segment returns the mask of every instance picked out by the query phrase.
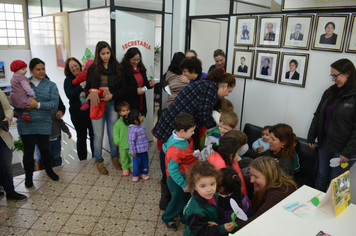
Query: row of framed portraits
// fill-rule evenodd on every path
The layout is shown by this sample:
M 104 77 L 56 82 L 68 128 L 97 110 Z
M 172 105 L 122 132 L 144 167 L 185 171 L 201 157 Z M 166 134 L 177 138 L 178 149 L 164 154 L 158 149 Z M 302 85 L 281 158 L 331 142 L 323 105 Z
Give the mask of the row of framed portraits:
M 257 16 L 245 17 L 237 17 L 236 21 L 235 42 L 235 46 L 255 46 L 256 38 L 257 37 L 257 47 L 279 47 L 303 49 L 308 50 L 312 38 L 312 50 L 322 50 L 342 52 L 349 20 L 349 14 L 334 14 L 328 15 L 324 14 L 320 15 L 316 15 L 316 22 L 314 25 L 314 15 L 303 15 L 259 16 L 259 29 L 257 32 Z M 345 52 L 356 52 L 356 23 L 355 25 L 356 14 L 352 14 L 351 21 L 351 26 L 349 32 Z
M 295 53 L 282 53 L 280 57 L 280 52 L 276 51 L 270 51 L 256 50 L 256 61 L 254 64 L 255 50 L 234 49 L 233 74 L 236 77 L 259 80 L 273 83 L 277 83 L 278 68 L 279 72 L 278 83 L 281 84 L 299 87 L 305 87 L 308 63 L 309 58 L 309 54 Z M 279 64 L 279 60 L 281 60 L 280 67 Z

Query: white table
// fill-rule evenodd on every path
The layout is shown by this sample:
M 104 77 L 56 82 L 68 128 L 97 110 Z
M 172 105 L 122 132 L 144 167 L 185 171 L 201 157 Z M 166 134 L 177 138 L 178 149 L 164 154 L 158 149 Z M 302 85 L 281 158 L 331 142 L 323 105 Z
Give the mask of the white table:
M 256 219 L 234 234 L 229 235 L 244 236 L 257 236 L 261 235 L 266 236 L 270 235 L 273 236 L 283 235 L 294 236 L 315 236 L 320 230 L 333 236 L 356 236 L 356 205 L 352 204 L 348 207 L 336 217 L 330 216 L 319 210 L 310 202 L 308 204 L 310 207 L 312 214 L 310 218 L 301 218 L 288 211 L 283 208 L 283 205 L 289 202 L 294 201 L 306 202 L 320 193 L 321 192 L 317 190 L 304 185 L 300 188 Z M 325 192 L 318 196 L 321 201 L 325 194 Z

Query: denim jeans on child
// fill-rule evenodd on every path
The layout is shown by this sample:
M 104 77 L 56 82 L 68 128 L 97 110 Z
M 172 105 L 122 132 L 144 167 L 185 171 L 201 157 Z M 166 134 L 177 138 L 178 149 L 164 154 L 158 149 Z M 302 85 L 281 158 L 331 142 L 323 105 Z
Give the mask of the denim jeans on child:
M 61 136 L 59 136 L 56 140 L 50 141 L 49 142 L 49 151 L 54 162 L 54 166 L 60 166 L 62 165 L 61 148 Z M 37 145 L 35 146 L 36 152 L 36 162 L 40 164 L 41 162 L 42 164 L 41 155 Z
M 319 160 L 316 179 L 315 182 L 315 188 L 321 191 L 326 192 L 331 181 L 333 179 L 350 169 L 352 166 L 356 161 L 349 161 L 348 163 L 349 165 L 344 169 L 341 168 L 341 166 L 335 167 L 330 167 L 330 159 L 334 158 L 338 158 L 340 157 L 340 153 L 333 152 L 329 152 L 325 150 L 326 137 L 325 136 L 323 140 L 324 140 L 319 148 Z M 356 154 L 349 158 L 351 159 L 356 158 Z
M 99 162 L 103 160 L 102 155 L 103 138 L 104 134 L 105 120 L 106 122 L 107 132 L 109 141 L 110 149 L 110 153 L 111 157 L 117 157 L 118 155 L 118 148 L 115 143 L 113 137 L 113 131 L 114 125 L 118 118 L 118 114 L 115 110 L 114 106 L 114 102 L 115 101 L 111 100 L 107 102 L 106 101 L 105 111 L 103 115 L 100 119 L 96 120 L 92 120 L 93 129 L 94 133 L 94 158 Z
M 148 174 L 148 169 L 149 161 L 148 152 L 143 152 L 145 153 L 137 153 L 136 157 L 132 157 L 132 168 L 133 170 L 132 175 L 133 177 L 137 177 L 141 174 Z

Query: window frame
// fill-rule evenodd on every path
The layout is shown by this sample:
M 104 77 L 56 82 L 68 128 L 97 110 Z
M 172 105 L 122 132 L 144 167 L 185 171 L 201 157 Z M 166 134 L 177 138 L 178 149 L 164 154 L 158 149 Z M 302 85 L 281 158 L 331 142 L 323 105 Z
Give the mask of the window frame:
M 28 50 L 30 49 L 29 40 L 28 28 L 28 24 L 27 17 L 28 19 L 27 9 L 26 0 L 0 0 L 0 3 L 7 4 L 18 4 L 22 6 L 22 11 L 24 28 L 25 40 L 25 45 L 0 45 L 0 50 Z

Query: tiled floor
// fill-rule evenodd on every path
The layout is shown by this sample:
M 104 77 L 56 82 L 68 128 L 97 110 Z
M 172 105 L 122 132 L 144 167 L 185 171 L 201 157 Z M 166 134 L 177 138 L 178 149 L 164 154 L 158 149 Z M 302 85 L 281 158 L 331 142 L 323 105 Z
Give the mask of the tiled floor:
M 110 175 L 100 175 L 97 170 L 93 159 L 54 168 L 60 179 L 57 183 L 49 179 L 44 171 L 34 172 L 34 187 L 27 189 L 24 185 L 24 175 L 13 178 L 16 191 L 27 195 L 29 199 L 22 201 L 7 200 L 3 195 L 0 199 L 0 210 L 7 211 L 5 216 L 0 215 L 0 235 L 33 235 L 37 236 L 46 235 L 108 235 L 112 236 L 121 235 L 173 235 L 183 235 L 184 227 L 179 224 L 179 220 L 176 221 L 179 230 L 174 232 L 167 230 L 160 220 L 162 213 L 158 205 L 160 197 L 160 180 L 161 174 L 159 166 L 159 153 L 153 141 L 152 149 L 149 153 L 150 161 L 149 175 L 152 179 L 145 181 L 141 179 L 136 183 L 132 183 L 131 178 L 122 176 L 122 171 L 115 170 L 109 157 L 103 158 Z

